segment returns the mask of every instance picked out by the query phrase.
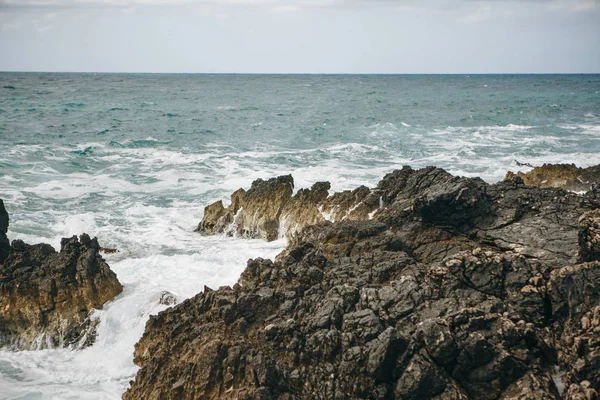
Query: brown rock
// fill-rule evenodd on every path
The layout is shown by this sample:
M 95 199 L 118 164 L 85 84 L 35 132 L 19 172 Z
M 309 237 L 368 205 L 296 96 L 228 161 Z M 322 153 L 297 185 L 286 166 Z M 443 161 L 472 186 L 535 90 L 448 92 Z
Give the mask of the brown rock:
M 516 174 L 512 172 L 507 173 L 505 179 L 511 179 L 514 175 L 522 178 L 525 184 L 530 186 L 545 187 L 558 187 L 573 191 L 586 191 L 590 190 L 593 183 L 600 182 L 600 165 L 584 168 L 576 167 L 575 164 L 544 164 L 543 166 L 534 168 L 530 171 L 526 173 L 518 172 Z
M 490 185 L 478 179 L 455 177 L 436 167 L 414 170 L 407 167 L 386 175 L 376 188 L 346 192 L 338 196 L 342 219 L 309 225 L 292 236 L 287 249 L 274 260 L 250 260 L 237 285 L 204 292 L 151 318 L 135 351 L 134 360 L 141 368 L 125 396 L 125 400 L 158 398 L 171 399 L 219 398 L 224 399 L 509 399 L 552 400 L 562 398 L 554 378 L 559 366 L 567 398 L 593 398 L 600 389 L 600 263 L 590 260 L 596 254 L 595 211 L 600 205 L 596 194 L 577 195 L 561 189 L 527 187 L 517 179 Z M 321 201 L 320 190 L 309 190 L 287 206 L 294 218 L 318 220 L 312 204 L 326 205 L 335 195 Z M 348 217 L 364 203 L 369 211 Z
M 206 234 L 223 233 L 232 235 L 236 234 L 242 237 L 253 238 L 260 238 L 270 241 L 277 239 L 279 232 L 280 217 L 284 206 L 291 198 L 293 190 L 293 179 L 290 175 L 265 180 L 259 179 L 253 182 L 251 188 L 247 191 L 240 189 L 232 194 L 230 207 L 224 208 L 221 201 L 212 204 L 205 208 L 205 216 L 195 231 Z
M 122 287 L 117 278 L 99 254 L 99 246 L 96 238 L 90 239 L 88 235 L 82 234 L 79 240 L 75 237 L 62 239 L 60 254 L 48 244 L 28 245 L 19 240 L 13 242 L 11 253 L 0 268 L 0 346 L 7 346 L 20 349 L 32 349 L 49 347 L 74 345 L 83 346 L 93 342 L 95 335 L 94 323 L 88 318 L 91 309 L 101 309 L 104 303 L 112 299 L 122 291 Z
M 309 189 L 300 189 L 293 197 L 293 178 L 289 175 L 270 179 L 266 181 L 259 179 L 253 182 L 251 188 L 246 192 L 242 188 L 232 194 L 230 206 L 226 208 L 218 201 L 204 208 L 204 216 L 196 231 L 205 234 L 219 234 L 234 235 L 250 238 L 259 238 L 271 241 L 281 237 L 290 237 L 301 232 L 304 227 L 328 220 L 336 221 L 369 219 L 371 213 L 379 208 L 379 198 L 372 194 L 370 190 L 364 186 L 352 191 L 345 191 L 329 197 L 330 182 L 317 182 Z

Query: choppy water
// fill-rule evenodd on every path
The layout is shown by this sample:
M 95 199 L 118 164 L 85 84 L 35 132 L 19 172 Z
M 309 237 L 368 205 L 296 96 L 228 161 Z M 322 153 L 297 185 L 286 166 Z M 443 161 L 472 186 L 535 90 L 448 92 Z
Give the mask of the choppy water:
M 234 283 L 250 257 L 272 257 L 284 247 L 283 241 L 269 243 L 218 237 L 201 237 L 193 232 L 206 205 L 257 179 L 292 172 L 298 187 L 306 187 L 318 180 L 329 180 L 334 190 L 353 188 L 360 184 L 374 185 L 385 173 L 406 164 L 416 167 L 435 165 L 459 175 L 478 176 L 490 182 L 500 180 L 508 169 L 517 169 L 515 160 L 537 164 L 545 162 L 571 162 L 586 166 L 600 163 L 600 75 L 478 76 L 255 76 L 233 75 L 22 74 L 0 73 L 0 193 L 12 218 L 8 237 L 34 243 L 45 241 L 59 248 L 60 238 L 85 232 L 98 237 L 102 246 L 119 248 L 119 253 L 105 257 L 125 287 L 124 293 L 97 313 L 101 320 L 97 344 L 80 352 L 62 349 L 16 352 L 0 350 L 0 399 L 117 399 L 137 372 L 132 360 L 133 345 L 142 334 L 147 317 L 163 309 L 158 300 L 161 290 L 169 290 L 181 300 L 199 292 L 205 284 L 211 287 Z

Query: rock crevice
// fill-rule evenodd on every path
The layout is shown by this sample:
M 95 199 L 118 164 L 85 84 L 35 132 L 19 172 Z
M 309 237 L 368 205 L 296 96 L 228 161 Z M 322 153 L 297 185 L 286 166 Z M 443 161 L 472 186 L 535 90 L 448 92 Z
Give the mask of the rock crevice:
M 134 360 L 141 368 L 125 396 L 125 400 L 158 398 L 171 399 L 358 399 L 597 399 L 600 388 L 600 297 L 600 261 L 597 249 L 600 238 L 596 220 L 600 199 L 595 191 L 575 195 L 562 189 L 527 187 L 519 176 L 490 186 L 479 179 L 457 178 L 438 168 L 402 169 L 385 176 L 361 201 L 376 204 L 373 216 L 335 221 L 318 221 L 291 235 L 288 246 L 275 260 L 251 259 L 236 286 L 205 291 L 151 318 L 136 348 Z

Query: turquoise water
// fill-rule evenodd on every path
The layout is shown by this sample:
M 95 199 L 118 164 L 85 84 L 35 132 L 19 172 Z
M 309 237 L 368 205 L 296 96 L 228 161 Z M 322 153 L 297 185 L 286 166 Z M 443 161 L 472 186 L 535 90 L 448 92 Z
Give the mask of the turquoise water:
M 268 243 L 219 237 L 203 238 L 193 232 L 206 205 L 257 179 L 292 172 L 298 188 L 309 186 L 317 180 L 331 180 L 333 190 L 349 189 L 361 184 L 374 185 L 385 173 L 406 164 L 416 167 L 436 164 L 456 174 L 481 177 L 490 182 L 501 180 L 507 170 L 518 170 L 517 163 L 569 162 L 584 166 L 600 164 L 600 75 L 321 76 L 64 74 L 32 74 L 0 73 L 0 193 L 12 218 L 8 238 L 48 242 L 58 248 L 61 237 L 87 232 L 98 237 L 103 246 L 119 248 L 119 253 L 105 257 L 126 287 L 124 293 L 96 314 L 102 320 L 97 344 L 82 351 L 51 349 L 22 352 L 0 351 L 0 399 L 118 399 L 136 372 L 131 356 L 148 316 L 164 308 L 157 303 L 161 290 L 169 290 L 181 300 L 194 294 L 204 287 L 234 283 L 250 257 L 273 257 L 284 245 L 283 241 Z

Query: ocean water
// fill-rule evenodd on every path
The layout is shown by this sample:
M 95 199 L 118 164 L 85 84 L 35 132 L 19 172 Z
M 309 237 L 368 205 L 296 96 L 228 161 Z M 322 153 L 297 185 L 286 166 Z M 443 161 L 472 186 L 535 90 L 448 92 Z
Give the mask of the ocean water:
M 274 257 L 285 245 L 283 239 L 272 243 L 221 237 L 202 237 L 192 231 L 201 219 L 204 206 L 218 199 L 226 199 L 238 187 L 248 187 L 253 180 L 292 172 L 298 189 L 320 180 L 330 180 L 333 190 L 351 189 L 361 184 L 373 186 L 384 174 L 407 164 L 416 168 L 435 164 L 457 175 L 478 176 L 491 183 L 502 179 L 507 170 L 528 170 L 516 163 L 568 162 L 584 166 L 600 164 L 600 75 L 351 76 L 58 74 L 0 73 L 0 194 L 12 219 L 8 237 L 32 243 L 47 242 L 59 249 L 60 238 L 85 232 L 98 237 L 102 246 L 119 248 L 119 253 L 104 256 L 126 288 L 122 294 L 93 315 L 101 320 L 97 343 L 83 350 L 47 349 L 14 352 L 0 349 L 0 399 L 119 399 L 138 369 L 132 362 L 133 349 L 149 316 L 165 308 L 157 303 L 162 291 L 167 289 L 181 301 L 208 286 L 232 285 L 250 257 Z

